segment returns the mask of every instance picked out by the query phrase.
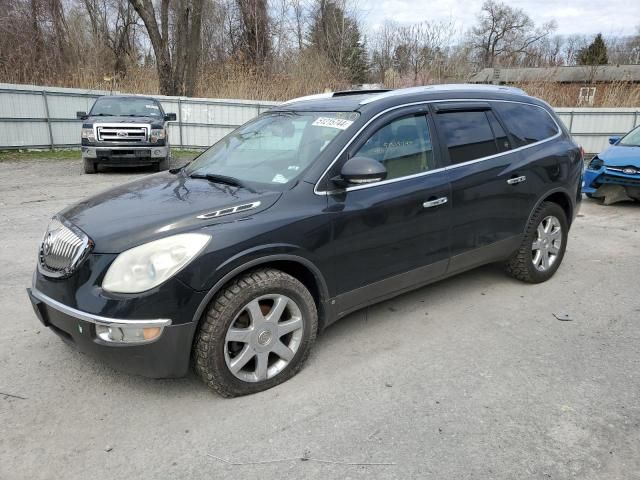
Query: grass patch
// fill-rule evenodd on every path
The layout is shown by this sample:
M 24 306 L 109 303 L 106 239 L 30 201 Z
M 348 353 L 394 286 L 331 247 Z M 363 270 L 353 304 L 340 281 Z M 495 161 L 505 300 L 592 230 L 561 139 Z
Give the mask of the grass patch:
M 79 149 L 67 149 L 63 150 L 6 150 L 0 151 L 0 161 L 19 160 L 47 159 L 48 160 L 67 160 L 74 159 L 79 160 L 81 156 Z
M 41 150 L 0 150 L 0 162 L 5 161 L 34 160 L 81 160 L 81 155 L 79 147 L 78 149 Z M 202 150 L 193 150 L 179 149 L 171 148 L 171 154 L 174 159 L 185 159 L 189 160 L 200 154 Z

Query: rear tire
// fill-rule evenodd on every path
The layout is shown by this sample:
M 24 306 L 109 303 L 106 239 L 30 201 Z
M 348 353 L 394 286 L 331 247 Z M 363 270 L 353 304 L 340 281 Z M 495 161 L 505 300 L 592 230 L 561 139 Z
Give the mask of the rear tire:
M 536 209 L 528 224 L 520 247 L 510 258 L 506 263 L 506 272 L 511 276 L 519 280 L 530 283 L 541 283 L 551 278 L 561 264 L 566 248 L 568 232 L 568 224 L 565 212 L 558 204 L 550 202 L 542 202 Z
M 212 300 L 197 332 L 192 355 L 196 372 L 209 387 L 224 397 L 234 397 L 259 392 L 275 386 L 294 376 L 300 369 L 308 356 L 316 337 L 318 322 L 316 306 L 312 296 L 302 283 L 290 275 L 276 269 L 258 269 L 240 276 L 233 280 L 222 290 Z
M 98 167 L 97 162 L 90 159 L 84 158 L 83 159 L 83 165 L 84 173 L 87 174 L 92 174 L 97 173 L 98 169 Z

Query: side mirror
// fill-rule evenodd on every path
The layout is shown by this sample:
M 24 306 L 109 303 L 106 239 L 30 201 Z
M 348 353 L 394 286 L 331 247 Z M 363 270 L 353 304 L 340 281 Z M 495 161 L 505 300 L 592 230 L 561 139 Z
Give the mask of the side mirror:
M 609 137 L 609 144 L 614 145 L 618 143 L 621 138 L 622 137 Z
M 77 111 L 76 113 L 76 117 L 79 119 L 83 120 L 87 118 L 87 113 L 85 112 Z
M 164 120 L 167 121 L 176 121 L 177 119 L 176 113 L 167 113 L 166 115 L 165 113 Z
M 348 160 L 343 166 L 340 175 L 332 180 L 337 185 L 343 187 L 350 185 L 360 185 L 378 182 L 384 180 L 387 176 L 386 168 L 379 162 L 373 159 L 366 157 L 355 157 Z

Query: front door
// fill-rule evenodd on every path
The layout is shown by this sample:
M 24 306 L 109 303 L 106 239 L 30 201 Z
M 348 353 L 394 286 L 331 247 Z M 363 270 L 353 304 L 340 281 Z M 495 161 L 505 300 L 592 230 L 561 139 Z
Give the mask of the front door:
M 328 209 L 333 215 L 332 238 L 335 251 L 332 283 L 337 286 L 337 312 L 341 314 L 441 276 L 446 272 L 449 254 L 450 187 L 445 170 L 441 168 L 439 154 L 433 149 L 430 120 L 427 107 L 421 106 L 394 112 L 373 122 L 354 143 L 342 160 L 334 167 L 338 170 L 347 158 L 362 156 L 374 159 L 382 163 L 388 172 L 386 180 L 373 184 L 350 187 L 343 191 L 330 193 L 328 197 Z

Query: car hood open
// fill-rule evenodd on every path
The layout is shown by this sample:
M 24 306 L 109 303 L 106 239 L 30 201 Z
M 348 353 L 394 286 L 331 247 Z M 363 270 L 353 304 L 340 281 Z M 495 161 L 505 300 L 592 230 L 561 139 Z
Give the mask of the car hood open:
M 623 166 L 632 165 L 640 168 L 640 147 L 632 146 L 625 146 L 613 145 L 597 156 L 604 161 L 605 165 L 610 166 Z
M 191 231 L 217 223 L 238 221 L 254 215 L 272 206 L 282 194 L 278 191 L 254 192 L 248 189 L 210 182 L 204 179 L 194 179 L 181 173 L 175 174 L 166 172 L 151 175 L 106 191 L 84 200 L 60 212 L 61 216 L 84 231 L 94 241 L 94 253 L 118 253 L 143 243 L 175 233 Z M 216 216 L 208 215 L 218 211 L 248 204 L 253 204 L 242 211 L 235 213 L 228 210 Z

